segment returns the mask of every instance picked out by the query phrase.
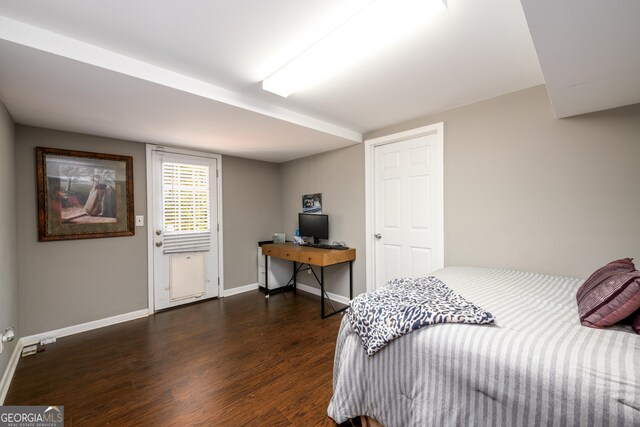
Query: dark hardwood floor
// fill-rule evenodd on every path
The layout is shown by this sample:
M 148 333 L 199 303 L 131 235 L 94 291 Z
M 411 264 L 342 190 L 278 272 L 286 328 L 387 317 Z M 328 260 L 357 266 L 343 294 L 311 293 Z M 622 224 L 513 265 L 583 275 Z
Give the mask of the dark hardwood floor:
M 302 292 L 272 295 L 267 303 L 262 293 L 256 291 L 221 299 L 212 300 L 158 313 L 150 317 L 63 338 L 47 346 L 45 351 L 20 360 L 4 405 L 65 405 L 65 426 L 127 425 L 312 426 L 336 426 L 325 413 L 332 391 L 333 356 L 341 314 L 320 320 L 319 298 Z

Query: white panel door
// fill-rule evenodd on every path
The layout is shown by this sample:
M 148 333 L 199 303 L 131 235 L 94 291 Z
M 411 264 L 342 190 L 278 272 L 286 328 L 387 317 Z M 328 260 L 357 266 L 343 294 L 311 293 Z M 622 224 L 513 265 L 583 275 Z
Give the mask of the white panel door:
M 156 310 L 167 308 L 208 298 L 217 297 L 219 293 L 218 230 L 217 159 L 204 156 L 195 156 L 155 150 L 152 153 L 152 166 L 153 186 L 152 190 L 153 210 L 152 226 L 154 239 L 153 254 L 153 302 Z
M 401 277 L 423 277 L 444 265 L 442 234 L 443 220 L 443 208 L 442 204 L 443 180 L 442 150 L 437 134 L 432 134 L 402 141 L 376 146 L 374 150 L 374 174 L 373 178 L 374 214 L 375 288 L 382 286 L 390 280 Z

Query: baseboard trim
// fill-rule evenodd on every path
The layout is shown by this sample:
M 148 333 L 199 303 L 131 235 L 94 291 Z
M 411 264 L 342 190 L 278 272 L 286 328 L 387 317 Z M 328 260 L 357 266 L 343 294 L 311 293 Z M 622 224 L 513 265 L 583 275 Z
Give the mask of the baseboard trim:
M 223 293 L 223 297 L 227 297 L 247 292 L 253 291 L 258 289 L 259 285 L 258 283 L 253 283 L 255 284 L 251 284 L 247 285 L 224 290 Z
M 22 339 L 17 341 L 4 373 L 0 382 L 0 406 L 4 405 L 4 401 L 8 392 L 8 391 L 22 351 L 23 345 Z
M 259 289 L 260 286 L 265 287 L 257 283 L 253 283 L 255 284 L 251 284 L 239 287 L 224 290 L 223 297 L 227 297 L 247 292 L 253 291 Z M 311 294 L 316 296 L 320 296 L 320 289 L 305 285 L 298 282 L 296 285 L 297 289 Z M 350 299 L 341 295 L 335 294 L 327 291 L 327 294 L 331 300 L 342 304 L 349 305 Z
M 148 309 L 145 309 L 88 322 L 47 332 L 37 334 L 24 337 L 21 339 L 23 346 L 26 346 L 38 343 L 42 338 L 55 336 L 54 337 L 59 338 L 109 326 L 148 316 L 149 314 Z
M 321 292 L 319 288 L 315 288 L 304 284 L 297 283 L 296 285 L 297 289 L 317 296 L 321 296 Z M 333 301 L 343 304 L 347 305 L 350 303 L 350 299 L 341 295 L 336 294 L 329 292 L 327 292 L 328 297 Z

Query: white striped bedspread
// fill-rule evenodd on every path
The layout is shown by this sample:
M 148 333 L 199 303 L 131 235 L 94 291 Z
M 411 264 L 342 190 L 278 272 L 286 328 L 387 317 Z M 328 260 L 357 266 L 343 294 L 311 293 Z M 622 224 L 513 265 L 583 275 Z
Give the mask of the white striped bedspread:
M 469 267 L 448 267 L 433 274 L 466 299 L 491 312 L 496 318 L 497 326 L 454 324 L 440 324 L 427 327 L 395 340 L 372 357 L 367 356 L 358 336 L 352 331 L 346 315 L 342 322 L 338 338 L 334 366 L 333 394 L 327 414 L 339 423 L 361 415 L 373 417 L 387 427 L 404 426 L 640 426 L 640 337 L 627 328 L 590 329 L 579 324 L 575 295 L 583 280 L 523 272 Z

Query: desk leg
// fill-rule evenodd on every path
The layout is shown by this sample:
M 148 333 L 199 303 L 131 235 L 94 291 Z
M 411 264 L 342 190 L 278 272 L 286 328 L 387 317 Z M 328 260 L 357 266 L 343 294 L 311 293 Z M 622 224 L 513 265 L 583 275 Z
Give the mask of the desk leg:
M 349 261 L 349 277 L 350 275 L 349 284 L 349 292 L 350 290 L 349 297 L 351 301 L 353 298 L 353 272 L 352 267 L 353 261 Z
M 296 283 L 297 273 L 297 265 L 296 261 L 293 261 L 293 288 L 295 291 L 297 283 L 297 281 Z
M 269 256 L 265 255 L 265 298 L 269 299 L 269 287 L 268 283 L 269 279 L 268 257 Z
M 321 318 L 323 319 L 325 318 L 325 314 L 324 289 L 324 267 L 320 266 L 320 274 L 321 272 L 320 278 L 321 278 L 320 282 L 321 288 Z

